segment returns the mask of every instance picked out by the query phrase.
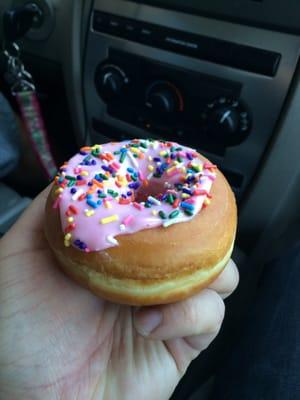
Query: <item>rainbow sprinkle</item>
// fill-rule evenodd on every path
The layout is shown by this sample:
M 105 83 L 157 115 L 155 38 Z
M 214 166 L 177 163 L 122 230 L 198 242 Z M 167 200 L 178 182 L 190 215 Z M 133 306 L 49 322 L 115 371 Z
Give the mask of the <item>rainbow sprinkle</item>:
M 59 209 L 64 233 L 64 243 L 66 247 L 73 246 L 85 252 L 96 251 L 109 247 L 118 245 L 117 235 L 132 233 L 147 228 L 159 226 L 167 227 L 174 224 L 188 221 L 196 215 L 201 209 L 205 209 L 212 202 L 210 190 L 216 177 L 216 166 L 209 162 L 203 162 L 196 151 L 172 142 L 165 141 L 133 139 L 134 140 L 104 145 L 84 146 L 77 155 L 61 167 L 55 179 L 54 199 L 52 205 L 53 209 Z
M 113 214 L 115 215 L 112 215 L 108 217 L 103 218 L 100 220 L 101 224 L 106 224 L 116 221 L 118 221 L 119 218 L 117 214 Z

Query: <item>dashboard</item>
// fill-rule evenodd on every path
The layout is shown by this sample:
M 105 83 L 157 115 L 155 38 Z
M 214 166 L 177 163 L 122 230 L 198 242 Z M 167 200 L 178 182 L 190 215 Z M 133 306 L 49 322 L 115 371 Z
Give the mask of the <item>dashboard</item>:
M 300 44 L 298 36 L 293 39 L 288 34 L 265 31 L 263 35 L 260 30 L 169 10 L 118 0 L 111 2 L 96 0 L 93 5 L 87 38 L 84 69 L 84 91 L 88 121 L 93 142 L 106 140 L 105 136 L 113 137 L 118 140 L 129 136 L 147 136 L 181 141 L 198 149 L 220 166 L 231 184 L 240 201 L 254 175 L 268 142 L 271 137 L 296 67 L 298 54 L 294 51 Z
M 287 8 L 284 1 L 249 0 L 225 2 L 218 0 L 202 3 L 192 0 L 183 1 L 171 0 L 133 1 L 119 0 L 90 0 L 73 2 L 69 0 L 39 0 L 38 4 L 47 10 L 47 33 L 42 34 L 42 27 L 30 32 L 22 45 L 29 55 L 49 60 L 62 68 L 77 144 L 99 142 L 135 137 L 149 137 L 176 140 L 196 148 L 218 165 L 227 177 L 237 197 L 240 213 L 239 240 L 250 248 L 255 239 L 273 226 L 284 228 L 299 215 L 297 208 L 291 206 L 299 189 L 298 156 L 296 151 L 299 140 L 297 129 L 299 97 L 298 76 L 298 62 L 300 43 L 299 2 L 292 0 Z M 24 3 L 24 0 L 2 0 L 0 11 L 12 5 Z M 278 194 L 278 190 L 287 174 L 290 182 L 283 193 Z

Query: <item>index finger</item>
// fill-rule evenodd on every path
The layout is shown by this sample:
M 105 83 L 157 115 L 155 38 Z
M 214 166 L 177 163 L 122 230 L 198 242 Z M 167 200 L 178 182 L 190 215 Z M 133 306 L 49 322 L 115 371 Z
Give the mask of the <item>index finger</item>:
M 232 259 L 230 259 L 225 268 L 222 272 L 216 279 L 215 281 L 210 284 L 209 288 L 214 290 L 219 293 L 219 294 L 223 299 L 229 296 L 236 288 L 238 284 L 239 280 L 239 273 L 236 265 Z

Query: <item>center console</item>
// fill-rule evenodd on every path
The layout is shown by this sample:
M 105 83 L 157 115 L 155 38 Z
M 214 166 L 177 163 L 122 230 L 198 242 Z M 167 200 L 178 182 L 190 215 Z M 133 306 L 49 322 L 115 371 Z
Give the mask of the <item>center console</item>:
M 195 148 L 218 164 L 227 177 L 240 201 L 259 166 L 268 143 L 272 137 L 280 111 L 284 103 L 296 67 L 300 38 L 291 34 L 237 24 L 139 3 L 120 0 L 94 0 L 87 37 L 84 70 L 84 95 L 91 142 L 99 142 L 137 137 L 151 137 L 177 141 Z

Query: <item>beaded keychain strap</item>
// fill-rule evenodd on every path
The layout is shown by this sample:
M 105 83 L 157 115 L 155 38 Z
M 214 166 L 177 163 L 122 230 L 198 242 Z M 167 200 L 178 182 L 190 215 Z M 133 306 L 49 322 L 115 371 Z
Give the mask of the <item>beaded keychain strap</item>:
M 36 89 L 32 77 L 25 69 L 20 57 L 20 51 L 19 46 L 15 43 L 13 43 L 3 51 L 7 61 L 7 70 L 5 74 L 5 79 L 11 88 L 11 92 L 15 97 L 19 106 L 21 115 L 34 152 L 40 164 L 48 179 L 52 179 L 55 175 L 57 170 L 56 164 L 52 155 L 50 148 L 46 130 L 38 98 L 37 99 Z

